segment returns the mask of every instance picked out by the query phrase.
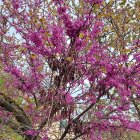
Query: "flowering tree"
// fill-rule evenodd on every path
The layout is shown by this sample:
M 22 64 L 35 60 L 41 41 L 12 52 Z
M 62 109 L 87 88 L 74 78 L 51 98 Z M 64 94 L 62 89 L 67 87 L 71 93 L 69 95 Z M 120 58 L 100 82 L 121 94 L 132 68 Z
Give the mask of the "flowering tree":
M 112 3 L 113 6 L 116 1 L 107 3 L 102 0 L 73 0 L 69 1 L 59 0 L 37 0 L 33 1 L 11 0 L 4 0 L 1 6 L 0 25 L 0 33 L 1 37 L 0 48 L 0 58 L 4 77 L 2 81 L 4 90 L 0 92 L 0 122 L 13 130 L 27 140 L 46 140 L 51 139 L 49 133 L 51 125 L 66 120 L 65 128 L 59 134 L 59 140 L 63 140 L 70 139 L 74 140 L 79 138 L 84 139 L 98 140 L 102 138 L 105 133 L 115 133 L 120 130 L 131 130 L 140 131 L 140 123 L 137 116 L 133 116 L 136 112 L 132 110 L 133 106 L 137 106 L 136 110 L 139 114 L 138 104 L 140 95 L 140 85 L 139 81 L 140 75 L 140 58 L 139 47 L 140 43 L 139 36 L 139 32 L 136 32 L 137 37 L 129 43 L 126 43 L 122 28 L 118 28 L 115 20 L 108 12 L 112 14 L 114 11 L 109 8 Z M 117 43 L 113 43 L 114 39 Z M 117 37 L 113 34 L 116 33 Z M 70 138 L 67 138 L 68 134 Z

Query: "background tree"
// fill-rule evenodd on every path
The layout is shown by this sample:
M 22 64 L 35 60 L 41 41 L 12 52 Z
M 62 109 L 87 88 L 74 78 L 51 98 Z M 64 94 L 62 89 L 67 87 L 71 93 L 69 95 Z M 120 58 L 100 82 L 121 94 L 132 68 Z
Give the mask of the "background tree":
M 108 3 L 101 0 L 82 0 L 78 1 L 74 0 L 70 1 L 56 0 L 45 1 L 41 0 L 31 1 L 19 1 L 4 0 L 1 6 L 1 10 L 0 21 L 1 19 L 0 30 L 1 37 L 0 48 L 1 54 L 0 58 L 4 75 L 11 77 L 6 79 L 3 86 L 5 90 L 0 92 L 0 107 L 2 124 L 7 126 L 27 140 L 50 139 L 49 132 L 50 126 L 65 119 L 67 123 L 64 130 L 60 131 L 59 140 L 67 139 L 68 134 L 71 139 L 83 138 L 94 140 L 103 138 L 105 134 L 115 134 L 116 132 L 132 130 L 136 131 L 140 131 L 140 123 L 138 119 L 139 111 L 138 105 L 140 93 L 139 79 L 140 77 L 139 30 L 138 22 L 139 18 L 137 11 L 139 3 L 134 1 L 128 5 L 126 1 L 109 1 Z

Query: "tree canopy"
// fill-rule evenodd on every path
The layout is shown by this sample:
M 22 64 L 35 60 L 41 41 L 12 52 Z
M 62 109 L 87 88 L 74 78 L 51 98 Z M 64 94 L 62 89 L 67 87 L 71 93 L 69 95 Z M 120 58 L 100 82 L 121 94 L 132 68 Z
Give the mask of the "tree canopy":
M 140 132 L 140 108 L 139 104 L 140 100 L 140 28 L 139 24 L 140 18 L 139 1 L 119 0 L 63 0 L 3 0 L 0 4 L 0 96 L 0 127 L 14 133 L 13 137 L 17 137 L 17 139 L 34 140 L 52 140 L 58 132 L 56 140 L 74 140 L 78 139 L 101 140 L 122 132 L 127 132 L 131 131 Z M 60 128 L 56 130 L 50 136 L 52 126 L 56 125 L 60 122 Z

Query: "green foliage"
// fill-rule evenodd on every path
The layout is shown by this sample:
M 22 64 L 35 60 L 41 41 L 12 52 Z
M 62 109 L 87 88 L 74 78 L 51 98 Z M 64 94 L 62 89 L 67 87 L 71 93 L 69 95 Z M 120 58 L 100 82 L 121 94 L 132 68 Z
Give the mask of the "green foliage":
M 126 4 L 126 0 L 122 0 L 122 3 L 121 1 L 120 6 L 122 6 Z
M 139 140 L 140 138 L 140 133 L 136 133 L 136 131 L 134 134 L 134 131 L 131 135 L 132 139 L 137 140 Z
M 4 82 L 4 81 L 1 77 L 0 80 L 0 87 Z
M 18 133 L 13 132 L 13 130 L 6 126 L 2 126 L 0 130 L 0 140 L 24 140 L 24 138 L 17 134 Z

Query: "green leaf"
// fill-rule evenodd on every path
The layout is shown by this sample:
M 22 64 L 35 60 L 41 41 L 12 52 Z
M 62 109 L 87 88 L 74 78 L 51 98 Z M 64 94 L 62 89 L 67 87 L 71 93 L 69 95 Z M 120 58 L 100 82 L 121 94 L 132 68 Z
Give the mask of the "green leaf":
M 1 77 L 0 82 L 0 87 L 4 82 L 4 81 Z
M 120 4 L 121 6 L 125 5 L 126 1 L 127 0 L 123 0 Z
M 21 96 L 17 98 L 17 102 L 18 104 L 22 104 L 23 98 L 23 96 L 22 98 Z

